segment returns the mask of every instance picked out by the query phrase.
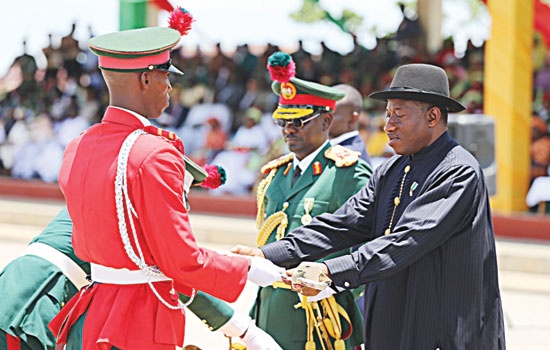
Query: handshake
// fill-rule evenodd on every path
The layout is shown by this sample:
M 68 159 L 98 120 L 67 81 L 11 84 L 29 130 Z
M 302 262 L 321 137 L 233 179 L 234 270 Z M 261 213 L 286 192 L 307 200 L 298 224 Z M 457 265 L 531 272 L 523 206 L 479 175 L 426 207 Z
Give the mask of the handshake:
M 268 286 L 276 282 L 282 282 L 290 286 L 291 289 L 308 297 L 308 301 L 315 301 L 323 299 L 335 293 L 333 289 L 327 288 L 331 282 L 326 265 L 322 263 L 310 262 L 303 262 L 294 269 L 287 270 L 274 264 L 265 258 L 261 250 L 257 248 L 253 248 L 242 246 L 235 246 L 228 254 L 246 256 L 249 260 L 249 265 L 248 280 L 262 287 Z

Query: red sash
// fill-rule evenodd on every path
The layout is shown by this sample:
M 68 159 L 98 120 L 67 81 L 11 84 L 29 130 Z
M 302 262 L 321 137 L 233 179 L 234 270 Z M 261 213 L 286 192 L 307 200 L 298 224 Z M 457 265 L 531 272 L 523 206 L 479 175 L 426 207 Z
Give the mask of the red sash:
M 66 344 L 69 332 L 74 323 L 85 313 L 92 298 L 95 290 L 92 286 L 82 289 L 78 294 L 72 297 L 69 301 L 51 321 L 48 325 L 48 327 L 56 337 L 56 349 L 63 349 L 64 345 Z

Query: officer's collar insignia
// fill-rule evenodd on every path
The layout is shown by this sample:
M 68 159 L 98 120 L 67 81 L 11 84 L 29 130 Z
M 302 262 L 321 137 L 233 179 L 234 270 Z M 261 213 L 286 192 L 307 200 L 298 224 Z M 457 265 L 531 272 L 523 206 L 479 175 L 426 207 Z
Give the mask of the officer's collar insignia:
M 322 166 L 320 162 L 318 161 L 317 161 L 312 164 L 313 174 L 314 176 L 318 175 L 322 173 Z
M 265 175 L 269 173 L 272 169 L 277 168 L 292 161 L 294 158 L 294 153 L 290 153 L 288 154 L 280 157 L 271 161 L 266 164 L 261 168 L 261 172 Z
M 286 82 L 281 84 L 281 95 L 284 99 L 289 100 L 293 99 L 296 95 L 297 91 L 295 85 L 290 82 Z
M 292 163 L 289 162 L 287 165 L 287 166 L 283 174 L 284 176 L 288 176 L 286 175 L 288 174 L 290 169 L 291 169 Z
M 334 145 L 325 151 L 324 155 L 325 157 L 334 161 L 337 167 L 348 167 L 356 163 L 360 157 L 360 152 L 353 151 L 340 145 Z

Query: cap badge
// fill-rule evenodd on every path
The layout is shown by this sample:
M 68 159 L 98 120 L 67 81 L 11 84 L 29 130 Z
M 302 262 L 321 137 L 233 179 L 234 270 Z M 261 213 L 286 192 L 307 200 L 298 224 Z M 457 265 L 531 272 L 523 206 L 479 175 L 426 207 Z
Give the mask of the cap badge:
M 296 88 L 293 83 L 287 82 L 281 84 L 281 94 L 284 99 L 289 100 L 293 99 L 296 95 Z

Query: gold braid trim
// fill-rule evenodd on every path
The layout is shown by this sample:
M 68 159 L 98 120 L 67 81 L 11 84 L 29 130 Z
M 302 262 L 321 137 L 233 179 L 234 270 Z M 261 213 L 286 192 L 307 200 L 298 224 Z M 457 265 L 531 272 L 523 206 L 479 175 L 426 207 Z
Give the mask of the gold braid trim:
M 286 228 L 288 225 L 288 218 L 285 212 L 284 212 L 288 206 L 288 202 L 285 202 L 281 211 L 274 213 L 267 218 L 263 224 L 259 232 L 257 240 L 257 246 L 260 247 L 265 245 L 272 232 L 277 228 L 277 240 L 281 239 L 284 235 Z
M 258 246 L 264 246 L 270 235 L 277 226 L 277 239 L 282 238 L 288 225 L 288 217 L 284 212 L 288 206 L 288 203 L 284 203 L 282 211 L 277 212 L 271 215 L 264 223 L 265 215 L 265 198 L 266 192 L 276 174 L 279 167 L 292 161 L 294 157 L 294 153 L 290 153 L 269 162 L 261 168 L 262 173 L 269 174 L 258 184 L 257 191 L 257 216 L 256 220 L 257 228 L 259 231 L 257 242 Z
M 260 181 L 257 188 L 257 229 L 260 229 L 262 226 L 265 214 L 264 209 L 265 204 L 264 202 L 265 196 L 267 189 L 271 183 L 277 171 L 277 168 L 273 168 L 267 177 Z

